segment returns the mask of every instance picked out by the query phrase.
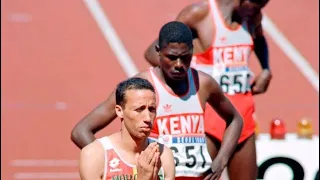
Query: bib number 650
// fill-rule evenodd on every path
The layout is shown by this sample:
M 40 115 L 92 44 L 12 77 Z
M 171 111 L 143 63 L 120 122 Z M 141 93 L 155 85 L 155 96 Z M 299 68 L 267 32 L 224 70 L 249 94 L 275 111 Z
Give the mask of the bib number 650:
M 191 159 L 191 162 L 190 162 L 185 163 L 185 166 L 189 167 L 187 168 L 192 168 L 196 165 L 197 161 L 197 157 L 198 156 L 194 155 L 198 153 L 193 151 L 195 148 L 194 146 L 185 146 L 186 157 L 186 161 L 189 161 L 187 160 Z M 206 162 L 205 158 L 203 154 L 203 148 L 204 147 L 200 146 L 200 155 L 202 159 L 202 163 L 203 162 L 201 166 L 203 169 L 205 166 Z M 175 166 L 179 166 L 180 165 L 180 161 L 179 158 L 174 155 L 175 165 Z M 177 150 L 179 149 L 173 146 L 169 148 L 176 154 L 180 153 L 182 153 Z

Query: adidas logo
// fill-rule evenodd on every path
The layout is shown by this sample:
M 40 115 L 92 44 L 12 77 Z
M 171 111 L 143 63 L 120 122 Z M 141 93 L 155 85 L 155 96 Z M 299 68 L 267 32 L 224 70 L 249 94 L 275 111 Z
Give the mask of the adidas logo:
M 165 112 L 170 112 L 171 111 L 171 107 L 172 105 L 167 104 L 163 106 Z

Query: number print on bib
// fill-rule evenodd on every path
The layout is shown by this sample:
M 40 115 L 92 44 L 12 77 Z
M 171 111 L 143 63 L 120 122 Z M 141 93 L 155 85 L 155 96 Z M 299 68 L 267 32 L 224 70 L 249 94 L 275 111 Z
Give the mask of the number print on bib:
M 218 82 L 220 85 L 223 91 L 224 92 L 229 94 L 244 93 L 248 91 L 250 91 L 250 86 L 251 74 L 247 72 L 242 72 L 244 73 L 230 73 L 221 75 Z
M 211 158 L 207 150 L 207 148 L 206 144 L 171 144 L 169 146 L 173 153 L 176 169 L 176 176 L 197 177 L 202 176 L 204 172 L 211 168 Z
M 195 146 L 191 145 L 189 146 L 185 146 L 185 155 L 184 159 L 186 160 L 185 166 L 189 168 L 191 168 L 195 167 L 196 163 L 201 163 L 201 166 L 199 167 L 205 168 L 206 160 L 203 153 L 203 146 L 198 146 L 199 150 L 195 150 Z M 182 164 L 180 162 L 179 158 L 176 156 L 174 156 L 175 164 L 175 166 L 181 166 Z M 169 148 L 176 154 L 179 154 L 179 151 L 177 147 L 172 146 L 172 147 Z

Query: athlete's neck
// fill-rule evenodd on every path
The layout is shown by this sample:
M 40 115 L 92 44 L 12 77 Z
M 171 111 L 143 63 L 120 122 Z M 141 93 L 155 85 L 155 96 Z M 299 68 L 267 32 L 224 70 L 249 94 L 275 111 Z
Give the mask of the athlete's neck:
M 121 132 L 120 130 L 120 135 L 121 145 L 122 147 L 128 150 L 128 152 L 132 153 L 133 155 L 138 154 L 142 151 L 148 146 L 148 142 L 147 138 L 141 139 L 139 139 L 131 135 L 126 128 L 122 128 Z
M 167 85 L 177 96 L 185 94 L 188 90 L 188 75 L 184 78 L 180 80 L 174 80 L 166 76 L 160 68 L 159 69 L 159 73 L 161 77 L 161 79 L 166 83 L 163 85 Z
M 236 22 L 240 23 L 238 16 L 236 16 L 235 12 L 235 8 L 239 6 L 240 2 L 239 0 L 215 0 L 215 1 L 217 5 L 219 10 L 220 10 L 223 20 L 225 20 L 226 23 L 230 25 L 234 22 Z

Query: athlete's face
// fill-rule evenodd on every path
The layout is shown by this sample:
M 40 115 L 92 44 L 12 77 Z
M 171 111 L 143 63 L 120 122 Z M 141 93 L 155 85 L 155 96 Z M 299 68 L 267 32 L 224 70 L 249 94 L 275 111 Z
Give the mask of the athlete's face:
M 157 48 L 160 58 L 160 66 L 166 76 L 173 80 L 180 80 L 184 79 L 187 75 L 187 72 L 190 67 L 190 65 L 192 58 L 193 49 L 188 46 L 187 44 L 183 43 L 169 43 L 166 45 L 162 47 L 164 48 L 161 49 Z
M 150 90 L 139 90 L 135 89 L 133 90 L 127 90 L 125 96 L 126 103 L 125 101 L 123 108 L 117 104 L 116 109 L 117 116 L 123 119 L 124 126 L 131 135 L 132 136 L 138 139 L 143 139 L 148 137 L 150 133 L 152 126 L 154 120 L 156 116 L 156 97 L 155 93 Z

